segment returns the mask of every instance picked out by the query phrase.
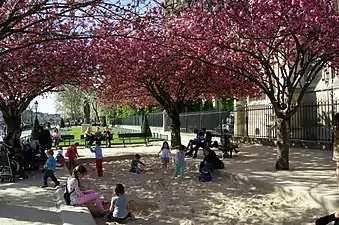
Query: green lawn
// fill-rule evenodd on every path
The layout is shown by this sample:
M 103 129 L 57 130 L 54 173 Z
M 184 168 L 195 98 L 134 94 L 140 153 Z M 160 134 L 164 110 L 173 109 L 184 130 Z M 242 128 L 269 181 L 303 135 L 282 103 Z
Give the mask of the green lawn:
M 81 140 L 80 138 L 83 133 L 81 127 L 71 127 L 73 128 L 69 128 L 66 130 L 61 130 L 61 134 L 64 135 L 64 134 L 73 135 L 75 136 L 75 140 L 70 142 L 73 143 L 77 142 L 81 145 L 85 145 L 85 140 Z M 131 143 L 132 144 L 142 144 L 144 143 L 144 139 L 142 138 L 136 138 L 138 139 L 133 139 L 129 140 L 125 139 L 125 143 L 127 144 Z M 111 142 L 112 145 L 121 145 L 123 144 L 123 140 L 118 138 L 118 134 L 113 134 L 114 139 Z M 163 139 L 155 138 L 149 138 L 150 143 L 151 142 L 158 141 L 163 141 Z M 60 146 L 64 146 L 68 145 L 68 140 L 67 143 L 60 143 Z M 102 141 L 102 145 L 105 145 L 105 141 Z M 101 128 L 102 132 L 104 129 L 105 128 Z

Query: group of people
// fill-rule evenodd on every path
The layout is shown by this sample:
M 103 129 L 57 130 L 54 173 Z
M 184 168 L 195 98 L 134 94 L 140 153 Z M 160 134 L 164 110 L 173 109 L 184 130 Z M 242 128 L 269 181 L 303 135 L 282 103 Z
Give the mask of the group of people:
M 129 208 L 129 204 L 128 199 L 125 193 L 124 186 L 121 184 L 117 184 L 114 191 L 115 195 L 108 204 L 110 204 L 109 210 L 105 210 L 104 205 L 108 203 L 101 200 L 99 194 L 92 190 L 82 190 L 80 183 L 81 179 L 84 178 L 87 173 L 87 169 L 82 165 L 75 166 L 75 159 L 79 157 L 77 150 L 78 145 L 80 144 L 76 143 L 67 148 L 65 155 L 69 160 L 69 171 L 71 171 L 71 177 L 68 178 L 65 189 L 64 197 L 67 204 L 74 205 L 90 204 L 94 202 L 95 212 L 99 214 L 100 217 L 105 216 L 108 221 L 112 221 L 120 223 L 129 218 L 135 219 Z M 44 166 L 43 184 L 42 188 L 48 187 L 48 177 L 54 182 L 54 187 L 61 185 L 54 173 L 58 164 L 65 162 L 60 148 L 58 155 L 54 158 L 54 151 L 50 149 L 46 151 L 48 158 Z M 97 140 L 95 148 L 90 150 L 95 153 L 96 159 L 96 165 L 99 178 L 102 176 L 102 149 L 100 148 L 100 144 Z M 140 157 L 136 155 L 132 162 L 132 164 L 139 168 L 139 164 L 144 164 L 140 161 Z M 139 174 L 142 171 L 138 171 Z
M 90 127 L 86 128 L 85 137 L 87 143 L 87 147 L 91 147 L 94 143 L 100 142 L 100 144 L 102 140 L 106 140 L 106 147 L 110 147 L 111 146 L 111 142 L 113 139 L 113 135 L 111 131 L 110 131 L 108 127 L 105 128 L 103 133 L 101 132 L 100 127 L 97 127 L 97 128 L 94 134 L 92 132 L 92 128 Z

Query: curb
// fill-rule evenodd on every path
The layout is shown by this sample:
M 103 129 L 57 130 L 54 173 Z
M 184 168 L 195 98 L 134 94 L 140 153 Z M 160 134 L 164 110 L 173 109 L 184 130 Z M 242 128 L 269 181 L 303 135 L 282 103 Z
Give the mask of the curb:
M 64 189 L 65 185 L 60 186 L 56 191 L 57 201 L 56 205 L 59 211 L 59 217 L 62 225 L 96 225 L 96 223 L 90 212 L 88 208 L 84 206 L 69 206 L 65 204 L 64 199 Z M 69 174 L 66 168 L 67 167 L 61 167 L 58 171 L 59 177 L 66 178 L 70 175 Z M 65 183 L 64 179 L 62 179 L 63 183 Z
M 286 196 L 293 197 L 301 198 L 305 200 L 313 203 L 323 208 L 328 212 L 332 212 L 339 209 L 339 188 L 338 190 L 338 194 L 334 196 L 333 192 L 329 193 L 328 189 L 320 190 L 322 189 L 314 189 L 309 187 L 293 186 L 285 186 L 273 183 L 261 181 L 251 178 L 249 176 L 239 173 L 226 172 L 227 176 L 231 179 L 237 182 L 252 185 L 257 188 L 279 192 Z

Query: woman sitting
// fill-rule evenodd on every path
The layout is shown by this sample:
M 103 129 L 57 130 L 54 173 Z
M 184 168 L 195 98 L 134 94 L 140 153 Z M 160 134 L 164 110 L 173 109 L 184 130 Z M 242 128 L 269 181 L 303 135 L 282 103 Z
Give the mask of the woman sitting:
M 103 138 L 103 136 L 101 132 L 100 127 L 97 127 L 96 131 L 94 135 L 95 140 L 96 142 L 99 141 L 101 145 L 101 141 Z
M 203 152 L 205 156 L 203 160 L 203 162 L 201 162 L 199 168 L 199 172 L 201 173 L 203 168 L 206 167 L 207 167 L 207 169 L 211 171 L 217 169 L 223 169 L 224 167 L 224 166 L 223 162 L 219 159 L 214 151 L 207 147 L 206 146 L 203 150 Z
M 92 133 L 91 127 L 87 127 L 85 134 L 85 138 L 87 142 L 87 147 L 91 147 L 93 145 L 94 141 L 94 135 Z
M 80 188 L 80 180 L 87 174 L 87 170 L 83 165 L 79 165 L 73 169 L 72 176 L 68 179 L 66 184 L 70 199 L 70 204 L 73 205 L 81 205 L 86 204 L 86 205 L 95 201 L 95 211 L 99 213 L 100 216 L 105 216 L 106 213 L 103 206 L 103 203 L 100 198 L 99 194 L 92 190 L 82 191 Z

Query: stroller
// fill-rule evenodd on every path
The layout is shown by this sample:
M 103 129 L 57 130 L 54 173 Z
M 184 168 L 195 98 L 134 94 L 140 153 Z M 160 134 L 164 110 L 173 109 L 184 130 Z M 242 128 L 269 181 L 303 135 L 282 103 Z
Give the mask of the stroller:
M 5 179 L 9 180 L 9 182 L 15 182 L 16 175 L 18 175 L 23 178 L 28 178 L 25 174 L 24 167 L 23 165 L 19 163 L 19 158 L 20 156 L 8 145 L 4 143 L 2 143 L 0 147 L 0 182 L 4 182 Z

